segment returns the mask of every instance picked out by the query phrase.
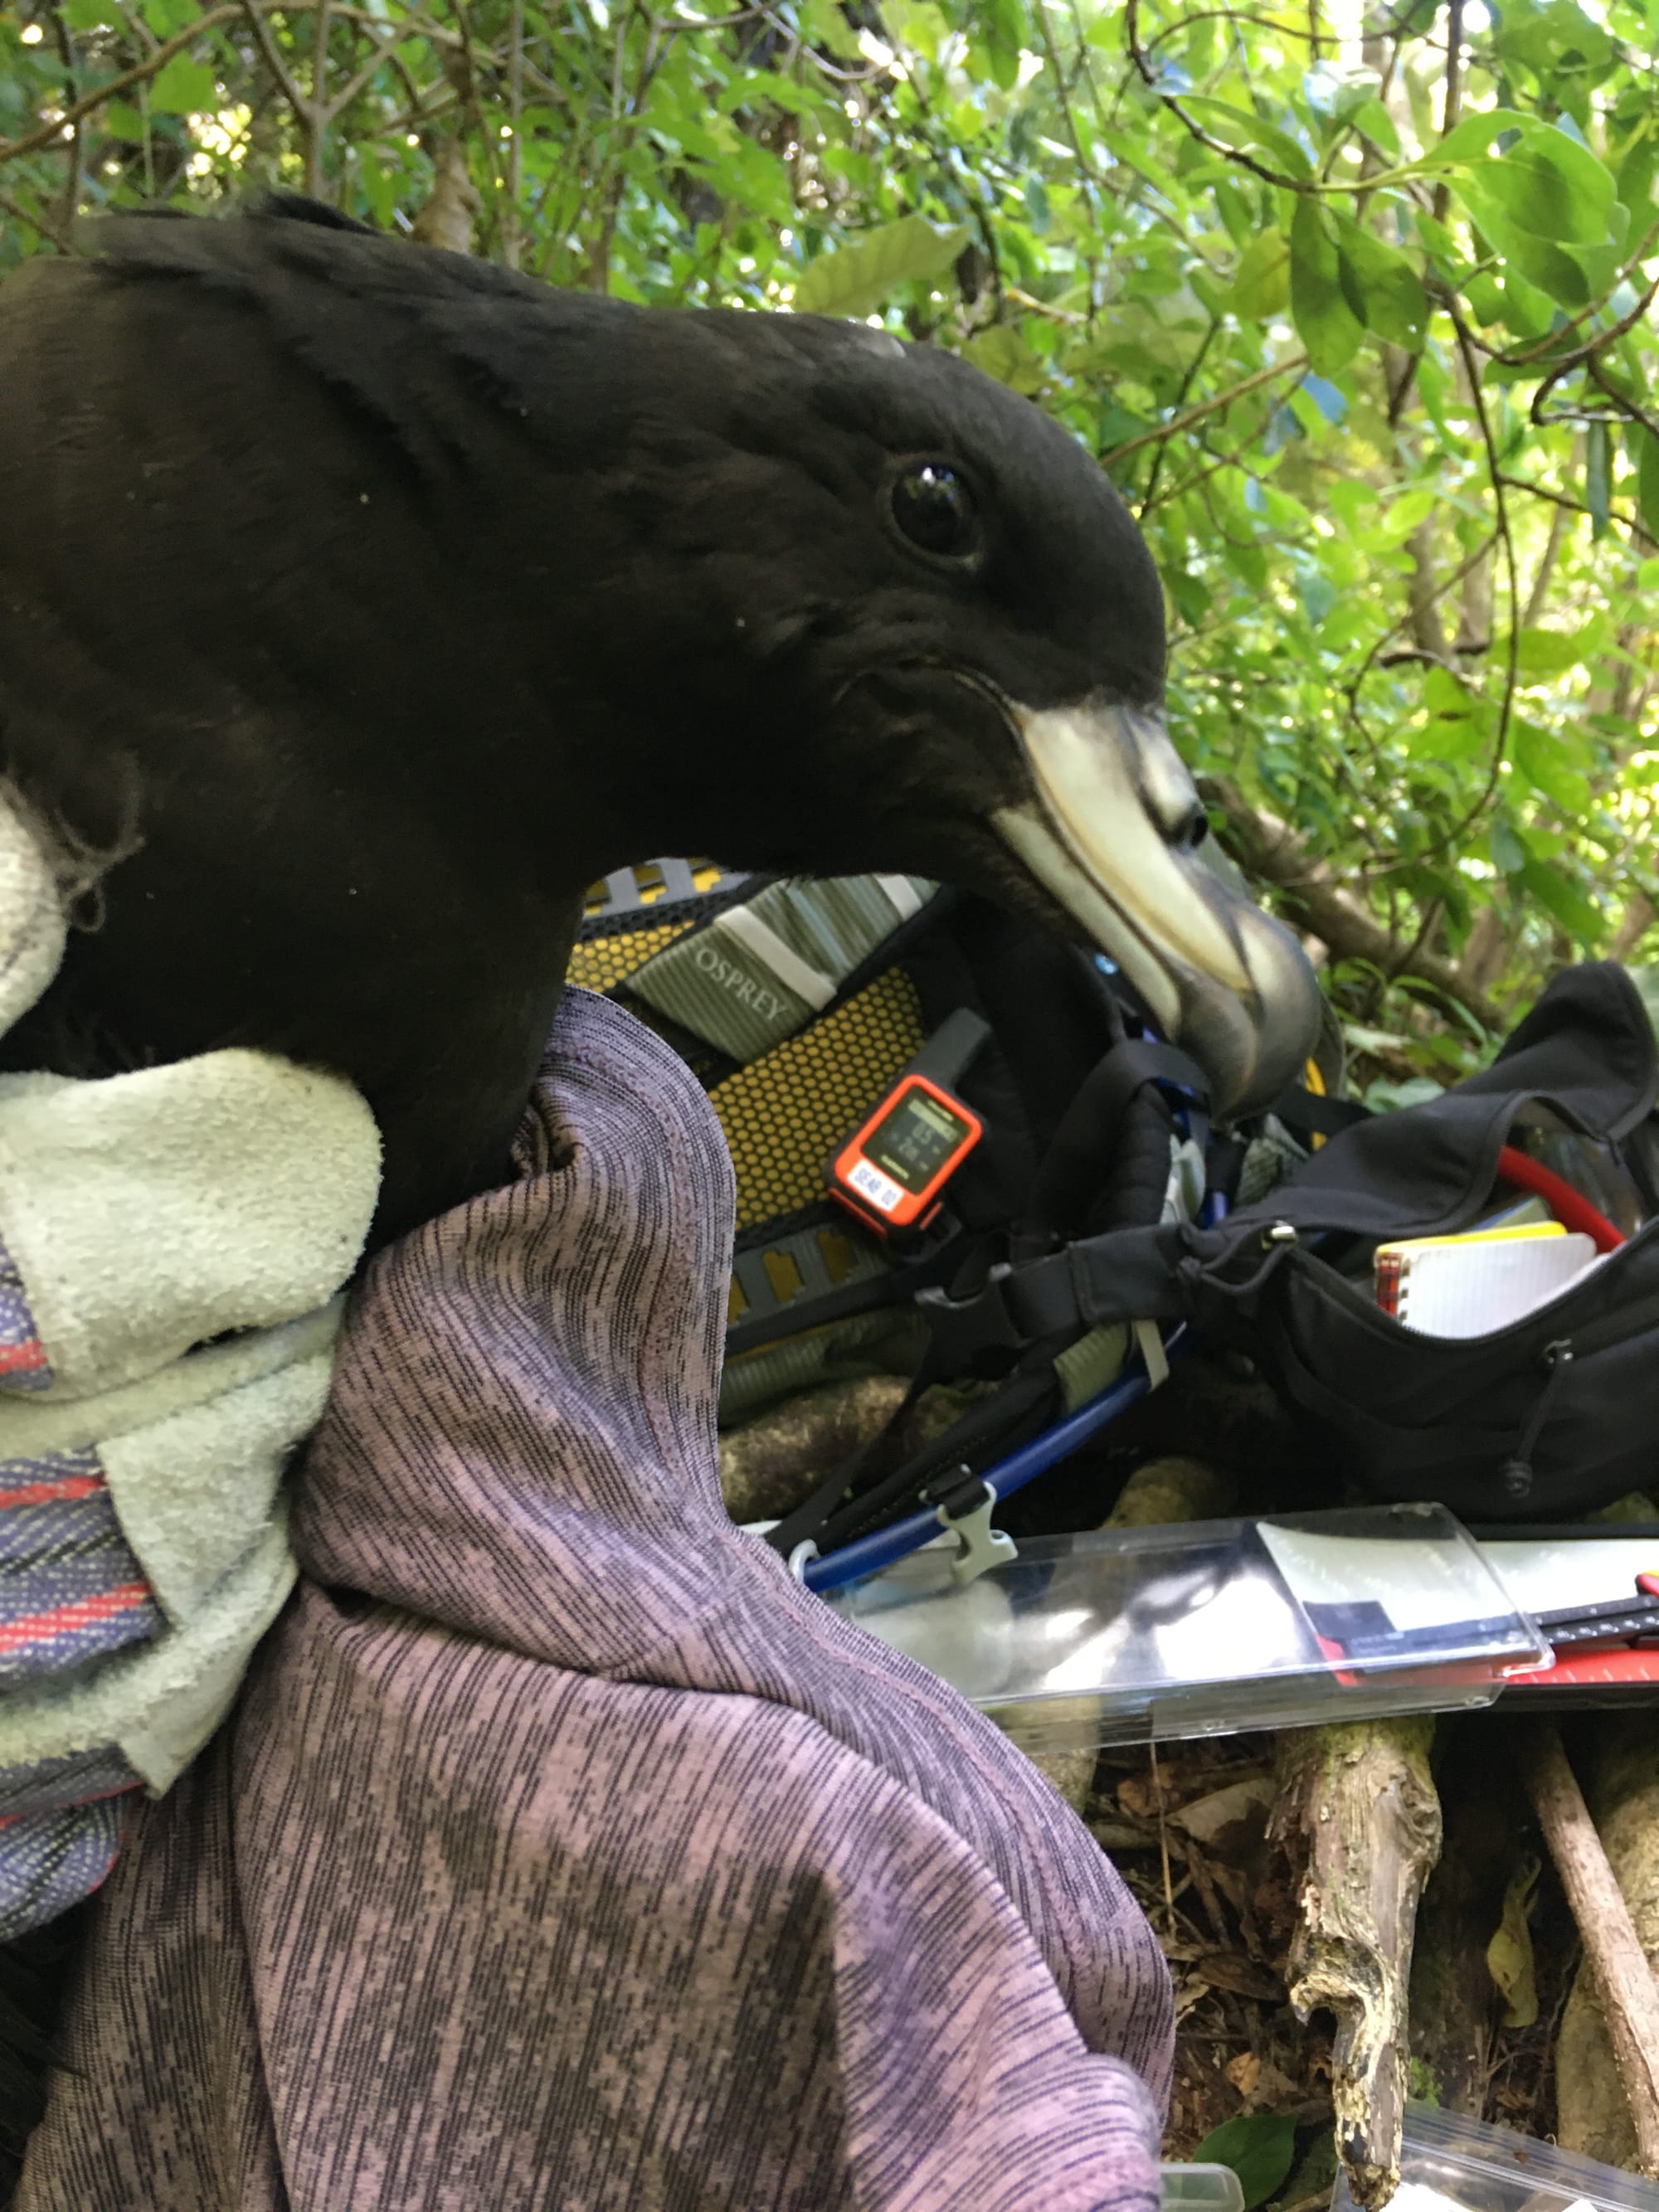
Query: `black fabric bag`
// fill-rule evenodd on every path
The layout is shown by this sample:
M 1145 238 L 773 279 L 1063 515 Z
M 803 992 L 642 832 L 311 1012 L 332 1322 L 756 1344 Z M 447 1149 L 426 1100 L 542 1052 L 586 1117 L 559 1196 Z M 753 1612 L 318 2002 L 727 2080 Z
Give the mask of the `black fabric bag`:
M 1090 1322 L 1143 1316 L 1194 1323 L 1202 1341 L 1246 1352 L 1310 1427 L 1336 1486 L 1351 1480 L 1388 1498 L 1438 1500 L 1470 1520 L 1557 1518 L 1591 1509 L 1659 1478 L 1659 1153 L 1650 1118 L 1659 1076 L 1652 1027 L 1628 975 L 1614 963 L 1589 963 L 1558 976 L 1490 1067 L 1432 1102 L 1358 1121 L 1333 1135 L 1287 1182 L 1211 1231 L 1180 1224 L 1093 1237 L 1005 1277 L 994 1289 L 1014 1328 L 1034 1330 L 1070 1312 Z M 1579 1282 L 1532 1315 L 1488 1336 L 1449 1340 L 1412 1332 L 1375 1304 L 1368 1261 L 1379 1242 L 1466 1230 L 1489 1209 L 1501 1148 L 1527 1126 L 1560 1128 L 1605 1144 L 1641 1195 L 1647 1224 Z

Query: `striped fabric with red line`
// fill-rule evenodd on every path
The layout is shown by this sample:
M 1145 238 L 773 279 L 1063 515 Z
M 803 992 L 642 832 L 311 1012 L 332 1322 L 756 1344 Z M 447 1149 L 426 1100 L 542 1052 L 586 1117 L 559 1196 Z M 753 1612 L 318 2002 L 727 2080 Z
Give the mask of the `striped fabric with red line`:
M 53 1372 L 39 1333 L 21 1274 L 3 1243 L 0 1243 L 0 1392 L 18 1391 L 38 1392 L 52 1386 Z
M 89 1448 L 0 1462 L 0 1692 L 89 1662 L 160 1635 L 166 1624 L 136 1557 L 121 1530 L 97 1450 Z
M 141 1580 L 21 1619 L 0 1624 L 0 1655 L 34 1644 L 50 1643 L 83 1627 L 97 1625 L 141 1607 L 155 1604 L 149 1584 Z

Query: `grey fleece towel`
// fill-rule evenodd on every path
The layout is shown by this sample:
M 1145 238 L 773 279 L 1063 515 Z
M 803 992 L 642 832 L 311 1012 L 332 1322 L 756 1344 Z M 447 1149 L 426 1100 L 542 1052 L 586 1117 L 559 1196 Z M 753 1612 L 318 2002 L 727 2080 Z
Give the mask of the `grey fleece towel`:
M 717 1480 L 714 1408 L 732 1216 L 731 1171 L 708 1101 L 665 1047 L 610 1004 L 573 994 L 519 1141 L 520 1181 L 433 1222 L 374 1261 L 359 1288 L 295 1502 L 301 1587 L 254 1665 L 235 1719 L 141 1826 L 103 1895 L 52 2104 L 25 2168 L 21 2212 L 1151 2212 L 1172 2047 L 1171 1988 L 1151 1929 L 1085 1828 L 1001 1735 L 935 1678 L 838 1618 L 724 1514 Z
M 0 1938 L 46 1923 L 99 1885 L 116 1853 L 134 1790 L 166 1789 L 225 1714 L 250 1652 L 293 1586 L 278 1482 L 289 1454 L 323 1410 L 341 1308 L 330 1301 L 356 1265 L 376 1200 L 380 1143 L 369 1110 L 345 1082 L 260 1053 L 231 1050 L 105 1080 L 74 1081 L 40 1073 L 0 1077 Z M 46 854 L 0 786 L 0 1033 L 50 984 L 63 951 L 62 900 Z

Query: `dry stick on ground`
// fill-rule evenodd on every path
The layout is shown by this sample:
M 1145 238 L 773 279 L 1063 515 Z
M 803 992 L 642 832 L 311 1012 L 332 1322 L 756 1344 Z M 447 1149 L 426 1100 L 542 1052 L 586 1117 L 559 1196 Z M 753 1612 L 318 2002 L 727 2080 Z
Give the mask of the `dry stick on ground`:
M 1524 1779 L 1573 1914 L 1601 1995 L 1613 2054 L 1629 2103 L 1641 2169 L 1659 2178 L 1659 1985 L 1650 1970 L 1630 1913 L 1555 1728 L 1546 1723 L 1531 1737 L 1523 1760 Z
M 1587 1796 L 1602 1844 L 1651 1969 L 1659 1973 L 1659 1712 L 1650 1710 L 1598 1716 L 1589 1732 Z M 1555 2049 L 1556 2138 L 1563 2146 L 1618 2167 L 1632 2167 L 1638 2158 L 1633 2123 L 1617 2068 L 1592 1966 L 1582 1960 L 1565 2008 Z
M 1299 2019 L 1328 2009 L 1336 2017 L 1332 2092 L 1338 2148 L 1355 2202 L 1366 2212 L 1381 2212 L 1398 2187 L 1407 2079 L 1407 1990 L 1417 1904 L 1442 1845 L 1440 1809 L 1429 1766 L 1433 1720 L 1417 1717 L 1340 1724 L 1283 1736 L 1274 1830 L 1301 1869 L 1298 1929 L 1291 1948 L 1290 1996 Z

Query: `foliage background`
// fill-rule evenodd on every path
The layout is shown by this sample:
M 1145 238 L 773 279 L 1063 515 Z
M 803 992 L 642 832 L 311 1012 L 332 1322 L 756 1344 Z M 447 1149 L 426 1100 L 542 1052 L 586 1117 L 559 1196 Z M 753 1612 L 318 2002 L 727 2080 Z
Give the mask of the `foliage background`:
M 1392 1097 L 1465 1066 L 1555 965 L 1589 954 L 1633 955 L 1659 912 L 1659 865 L 1650 835 L 1659 763 L 1653 592 L 1659 578 L 1659 403 L 1651 312 L 1659 278 L 1659 0 L 29 0 L 0 11 L 0 271 L 65 246 L 76 213 L 153 203 L 210 208 L 265 184 L 304 188 L 377 225 L 639 301 L 854 313 L 960 351 L 1054 413 L 1101 460 L 1147 530 L 1171 603 L 1170 716 L 1235 855 L 1321 947 L 1365 1079 Z

